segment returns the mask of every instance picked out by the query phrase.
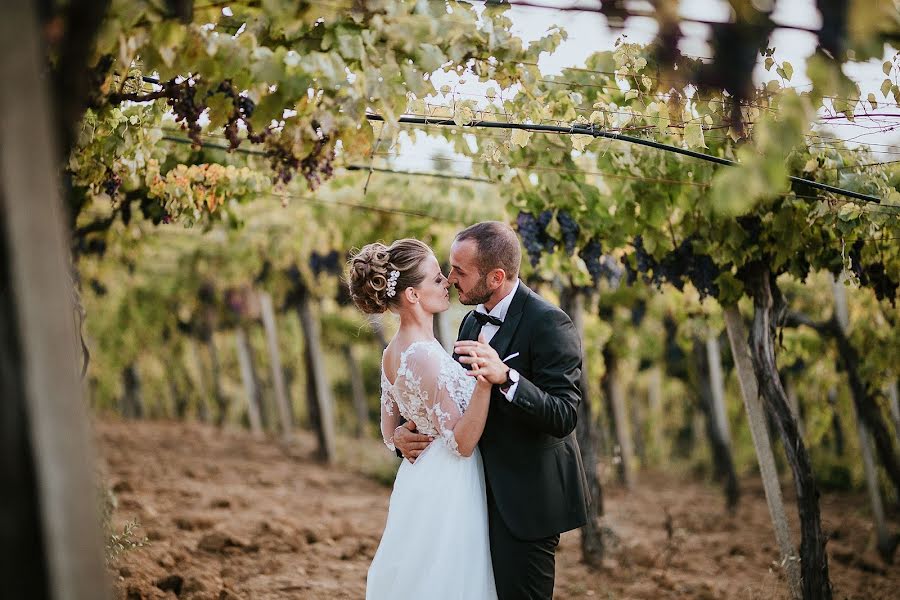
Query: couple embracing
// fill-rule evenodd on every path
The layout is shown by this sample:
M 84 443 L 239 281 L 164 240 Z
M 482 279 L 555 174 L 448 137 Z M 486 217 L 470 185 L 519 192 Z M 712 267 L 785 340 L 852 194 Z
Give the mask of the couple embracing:
M 405 458 L 398 471 L 390 501 L 386 527 L 367 576 L 367 599 L 511 600 L 550 599 L 553 594 L 556 550 L 561 533 L 584 525 L 588 511 L 584 470 L 574 433 L 581 394 L 579 387 L 582 353 L 579 337 L 568 315 L 530 290 L 518 278 L 521 256 L 518 237 L 507 224 L 484 221 L 458 233 L 450 250 L 450 274 L 445 277 L 431 249 L 419 240 L 404 239 L 387 246 L 376 243 L 365 246 L 351 258 L 349 280 L 351 296 L 362 313 L 379 314 L 389 310 L 400 316 L 400 328 L 385 350 L 382 363 L 381 428 L 385 444 Z M 452 357 L 433 336 L 433 316 L 450 308 L 449 287 L 456 287 L 461 304 L 477 306 L 462 321 Z

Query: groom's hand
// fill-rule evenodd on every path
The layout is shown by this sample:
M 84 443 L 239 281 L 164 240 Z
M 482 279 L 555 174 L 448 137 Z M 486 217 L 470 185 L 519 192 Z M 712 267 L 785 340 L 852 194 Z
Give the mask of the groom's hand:
M 395 447 L 410 463 L 414 463 L 418 457 L 428 446 L 434 438 L 431 436 L 415 433 L 415 423 L 408 421 L 394 430 L 393 441 Z
M 506 382 L 508 373 L 510 369 L 500 358 L 495 349 L 488 344 L 483 333 L 479 336 L 478 341 L 462 340 L 456 342 L 454 348 L 455 353 L 459 356 L 459 362 L 471 366 L 471 370 L 467 371 L 467 375 L 483 378 L 493 385 L 500 385 Z

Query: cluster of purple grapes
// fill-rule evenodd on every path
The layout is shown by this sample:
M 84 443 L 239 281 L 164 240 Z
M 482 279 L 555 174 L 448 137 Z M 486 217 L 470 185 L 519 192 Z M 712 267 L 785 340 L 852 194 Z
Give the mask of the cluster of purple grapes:
M 693 249 L 693 238 L 687 238 L 676 248 L 658 261 L 646 251 L 641 236 L 636 236 L 632 244 L 635 250 L 635 255 L 637 271 L 642 275 L 645 282 L 652 283 L 658 288 L 664 283 L 669 283 L 681 292 L 686 281 L 690 281 L 700 294 L 701 298 L 708 296 L 717 297 L 719 290 L 715 281 L 722 271 L 708 255 L 696 254 Z
M 294 143 L 289 140 L 268 139 L 266 154 L 272 163 L 272 167 L 276 174 L 276 180 L 286 184 L 292 179 L 295 172 L 299 170 L 306 180 L 311 190 L 315 190 L 325 181 L 332 177 L 334 169 L 335 150 L 328 135 L 318 134 L 314 145 L 309 154 L 302 158 L 295 155 L 293 151 Z M 319 125 L 316 121 L 312 121 L 311 126 L 314 131 L 319 131 Z
M 852 270 L 858 278 L 861 285 L 872 289 L 879 301 L 884 300 L 890 301 L 893 307 L 896 302 L 897 293 L 900 283 L 891 279 L 887 273 L 883 263 L 876 263 L 863 266 L 862 261 L 862 250 L 865 242 L 860 239 L 855 242 L 848 252 Z
M 552 254 L 561 243 L 566 253 L 571 256 L 575 251 L 581 228 L 568 212 L 561 210 L 556 212 L 556 220 L 560 227 L 561 241 L 556 239 L 547 232 L 548 227 L 553 219 L 553 210 L 544 210 L 536 216 L 529 212 L 520 212 L 517 218 L 517 229 L 526 249 L 532 267 L 536 267 L 542 254 Z
M 563 245 L 567 255 L 571 256 L 574 252 L 580 232 L 580 227 L 568 212 L 560 210 L 557 214 L 556 219 L 559 224 L 562 237 Z
M 108 170 L 106 178 L 103 183 L 103 191 L 111 198 L 115 198 L 121 186 L 122 182 L 121 178 L 111 170 Z
M 339 275 L 341 271 L 341 266 L 340 256 L 337 250 L 332 250 L 328 253 L 322 254 L 314 250 L 310 255 L 309 260 L 309 265 L 315 276 L 325 273 L 335 275 Z
M 618 286 L 624 274 L 623 266 L 613 257 L 609 255 L 604 255 L 601 243 L 595 238 L 591 238 L 582 248 L 579 253 L 580 256 L 585 263 L 595 285 L 597 285 L 601 279 L 606 279 L 610 284 L 614 288 Z
M 255 133 L 250 119 L 255 109 L 255 103 L 248 96 L 244 95 L 234 88 L 231 80 L 223 80 L 216 90 L 208 92 L 210 96 L 216 93 L 221 93 L 227 96 L 232 100 L 233 110 L 224 127 L 224 134 L 229 141 L 229 147 L 233 150 L 239 147 L 242 140 L 239 134 L 238 122 L 243 122 L 247 132 L 247 139 L 253 143 L 261 143 L 266 140 L 271 132 L 271 128 L 265 127 L 260 133 Z
M 180 122 L 196 146 L 201 146 L 201 134 L 200 117 L 207 107 L 204 103 L 197 103 L 195 99 L 196 93 L 196 88 L 193 80 L 189 79 L 178 82 L 174 79 L 162 84 L 167 98 L 167 103 L 171 108 L 176 117 L 176 122 Z
M 301 160 L 299 164 L 301 172 L 306 179 L 311 190 L 316 190 L 324 180 L 325 182 L 333 176 L 333 163 L 335 156 L 335 151 L 334 146 L 329 145 L 329 136 L 323 136 L 317 140 L 311 152 L 306 157 Z
M 537 267 L 543 253 L 552 254 L 559 242 L 546 233 L 546 228 L 552 219 L 553 213 L 549 210 L 545 210 L 536 217 L 531 213 L 522 211 L 517 215 L 517 229 L 527 252 L 532 267 Z

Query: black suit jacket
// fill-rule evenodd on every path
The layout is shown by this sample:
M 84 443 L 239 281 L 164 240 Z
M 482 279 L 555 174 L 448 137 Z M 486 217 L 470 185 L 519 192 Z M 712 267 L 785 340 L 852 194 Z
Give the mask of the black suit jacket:
M 506 363 L 520 373 L 520 380 L 512 401 L 508 400 L 495 385 L 484 431 L 479 444 L 488 484 L 497 509 L 510 531 L 521 540 L 535 540 L 583 526 L 588 514 L 587 484 L 579 449 L 574 433 L 581 394 L 579 385 L 582 362 L 581 342 L 572 322 L 563 311 L 543 299 L 520 282 L 504 321 L 490 343 L 502 359 L 519 352 Z M 463 320 L 457 339 L 473 339 L 477 322 L 470 312 Z

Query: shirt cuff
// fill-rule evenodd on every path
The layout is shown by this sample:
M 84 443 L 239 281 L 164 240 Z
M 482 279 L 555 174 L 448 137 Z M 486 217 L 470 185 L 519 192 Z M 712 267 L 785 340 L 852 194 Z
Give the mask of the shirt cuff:
M 504 395 L 508 401 L 512 402 L 514 398 L 519 382 L 515 382 L 504 394 Z

